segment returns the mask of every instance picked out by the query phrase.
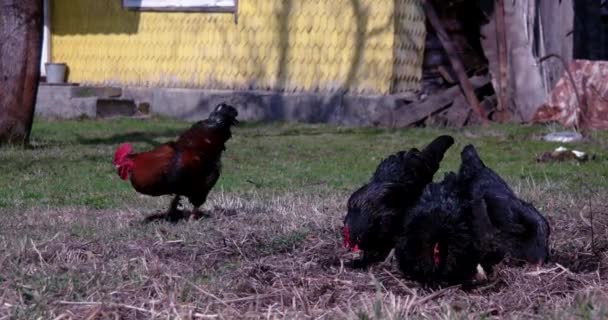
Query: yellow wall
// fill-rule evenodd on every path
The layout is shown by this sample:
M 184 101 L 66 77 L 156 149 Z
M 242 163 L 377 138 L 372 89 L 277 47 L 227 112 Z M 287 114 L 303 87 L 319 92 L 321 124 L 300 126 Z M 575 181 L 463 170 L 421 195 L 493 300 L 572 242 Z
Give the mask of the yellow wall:
M 344 86 L 354 93 L 385 93 L 417 89 L 421 74 L 422 53 L 425 31 L 423 16 L 415 0 L 239 0 L 237 25 L 232 14 L 218 13 L 182 13 L 134 12 L 121 9 L 119 0 L 53 0 L 52 5 L 52 61 L 66 62 L 70 68 L 69 81 L 83 83 L 221 89 L 276 89 L 290 91 L 332 91 Z

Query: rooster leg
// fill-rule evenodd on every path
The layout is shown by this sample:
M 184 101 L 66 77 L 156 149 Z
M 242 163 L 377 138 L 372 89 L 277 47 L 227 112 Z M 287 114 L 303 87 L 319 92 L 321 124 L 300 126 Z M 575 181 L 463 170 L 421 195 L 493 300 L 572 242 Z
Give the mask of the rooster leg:
M 175 196 L 171 202 L 170 206 L 167 212 L 166 213 L 166 220 L 173 222 L 176 222 L 184 218 L 184 215 L 182 211 L 177 209 L 180 203 L 181 198 L 179 195 L 175 195 Z
M 177 208 L 180 202 L 181 197 L 178 195 L 176 195 L 171 202 L 170 206 L 167 212 L 156 214 L 151 215 L 145 218 L 144 222 L 151 222 L 159 220 L 164 220 L 172 222 L 176 222 L 180 220 L 185 218 L 183 212 Z

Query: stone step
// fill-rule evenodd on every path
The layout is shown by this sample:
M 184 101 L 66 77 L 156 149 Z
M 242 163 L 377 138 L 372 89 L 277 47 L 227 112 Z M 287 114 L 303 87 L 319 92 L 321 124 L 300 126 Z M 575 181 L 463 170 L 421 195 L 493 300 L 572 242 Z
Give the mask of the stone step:
M 70 88 L 70 98 L 85 98 L 94 97 L 106 99 L 113 98 L 119 98 L 122 94 L 122 88 L 118 87 L 113 87 L 105 86 L 101 87 L 95 86 L 74 86 Z

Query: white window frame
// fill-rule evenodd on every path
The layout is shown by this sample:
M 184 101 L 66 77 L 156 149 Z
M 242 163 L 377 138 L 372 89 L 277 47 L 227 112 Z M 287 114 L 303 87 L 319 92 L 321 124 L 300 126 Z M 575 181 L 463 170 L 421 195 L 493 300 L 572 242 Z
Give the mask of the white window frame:
M 42 51 L 40 65 L 41 76 L 46 76 L 46 70 L 45 65 L 47 62 L 51 62 L 51 41 L 50 21 L 51 23 L 50 14 L 50 3 L 49 5 L 50 0 L 43 0 L 43 34 Z
M 122 5 L 125 9 L 141 11 L 166 11 L 189 12 L 224 12 L 235 13 L 237 12 L 238 0 L 122 0 Z

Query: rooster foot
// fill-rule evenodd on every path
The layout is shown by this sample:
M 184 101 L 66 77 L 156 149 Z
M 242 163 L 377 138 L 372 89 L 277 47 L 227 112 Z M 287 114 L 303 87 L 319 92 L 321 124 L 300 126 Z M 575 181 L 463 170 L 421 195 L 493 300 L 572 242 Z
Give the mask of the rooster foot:
M 211 217 L 210 213 L 201 211 L 198 209 L 193 209 L 189 216 L 189 221 L 195 221 L 200 219 L 204 217 L 204 218 L 208 218 Z

